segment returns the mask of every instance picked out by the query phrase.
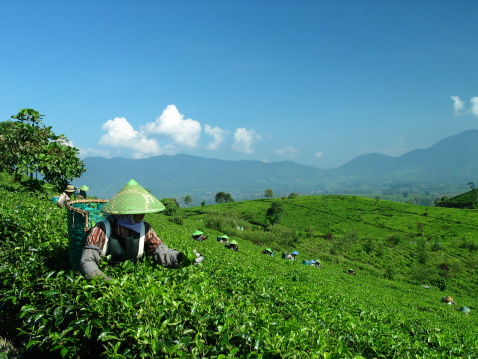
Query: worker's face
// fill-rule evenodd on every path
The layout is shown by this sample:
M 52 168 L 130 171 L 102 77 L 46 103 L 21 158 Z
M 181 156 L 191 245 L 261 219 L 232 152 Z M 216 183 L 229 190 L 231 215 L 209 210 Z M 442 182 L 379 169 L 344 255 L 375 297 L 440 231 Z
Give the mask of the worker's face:
M 135 223 L 139 223 L 143 221 L 145 216 L 145 214 L 134 214 L 133 217 L 133 219 Z

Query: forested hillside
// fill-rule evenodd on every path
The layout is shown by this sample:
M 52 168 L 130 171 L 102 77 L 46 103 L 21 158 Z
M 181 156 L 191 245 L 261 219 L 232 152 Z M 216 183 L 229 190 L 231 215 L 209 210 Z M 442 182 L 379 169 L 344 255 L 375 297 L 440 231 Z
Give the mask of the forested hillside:
M 469 182 L 478 179 L 478 164 L 472 160 L 478 156 L 478 130 L 470 130 L 447 138 L 428 148 L 411 151 L 399 157 L 392 157 L 381 154 L 366 154 L 358 157 L 338 168 L 332 169 L 321 169 L 288 161 L 268 163 L 259 161 L 230 161 L 180 154 L 172 156 L 166 155 L 139 159 L 90 157 L 84 159 L 87 172 L 73 182 L 78 187 L 87 184 L 91 189 L 91 194 L 101 198 L 108 198 L 114 195 L 116 189 L 132 178 L 136 180 L 158 197 L 174 197 L 178 199 L 187 195 L 192 196 L 195 206 L 205 201 L 209 204 L 213 203 L 214 194 L 220 191 L 231 193 L 232 197 L 237 200 L 262 198 L 265 189 L 271 188 L 277 195 L 286 196 L 291 193 L 306 194 L 322 194 L 326 192 L 336 194 L 351 194 L 372 193 L 381 195 L 391 191 L 397 194 L 410 194 L 410 198 L 427 196 L 427 205 L 445 194 L 456 194 L 456 187 L 465 186 Z

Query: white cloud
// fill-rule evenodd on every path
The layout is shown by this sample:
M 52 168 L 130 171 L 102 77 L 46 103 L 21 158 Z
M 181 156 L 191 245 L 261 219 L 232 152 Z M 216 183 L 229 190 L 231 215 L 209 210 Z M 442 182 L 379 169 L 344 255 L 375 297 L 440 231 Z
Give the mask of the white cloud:
M 143 129 L 146 134 L 150 134 L 165 135 L 171 137 L 179 145 L 190 147 L 196 147 L 199 139 L 200 138 L 201 126 L 199 122 L 191 119 L 184 119 L 184 115 L 180 114 L 175 105 L 168 105 L 161 115 L 157 118 L 155 122 L 151 122 L 146 124 Z
M 471 113 L 473 115 L 478 117 L 478 97 L 472 97 L 470 100 L 470 107 L 468 110 L 465 106 L 466 102 L 462 100 L 457 96 L 451 96 L 451 100 L 452 99 L 454 103 L 454 107 L 455 115 L 458 116 L 467 114 Z
M 149 155 L 161 155 L 161 149 L 158 143 L 153 139 L 149 139 L 143 134 L 135 130 L 124 117 L 118 118 L 108 121 L 101 126 L 103 130 L 108 132 L 99 139 L 99 144 L 113 147 L 128 148 L 137 151 L 134 155 L 137 158 Z
M 324 156 L 323 152 L 317 152 L 313 155 L 318 158 L 322 158 Z
M 102 150 L 91 148 L 84 149 L 80 148 L 80 157 L 82 158 L 89 157 L 93 157 L 97 156 L 101 157 L 110 158 L 111 156 L 110 151 L 108 150 Z
M 452 99 L 454 103 L 454 107 L 455 115 L 456 115 L 461 111 L 464 109 L 464 101 L 463 101 L 457 96 L 451 96 L 451 100 Z
M 291 158 L 295 158 L 299 152 L 298 149 L 288 146 L 290 147 L 284 147 L 279 149 L 275 151 L 275 153 L 282 156 Z
M 234 141 L 232 147 L 234 150 L 248 154 L 254 153 L 252 146 L 256 140 L 262 139 L 254 130 L 248 130 L 244 128 L 238 128 L 234 134 Z
M 214 128 L 209 125 L 206 124 L 204 129 L 205 133 L 213 137 L 213 141 L 210 142 L 206 147 L 207 149 L 214 150 L 218 149 L 220 145 L 224 142 L 226 134 L 226 131 L 221 129 L 218 127 L 214 127 Z
M 471 111 L 473 115 L 478 116 L 478 97 L 473 97 L 470 101 L 472 105 L 471 106 Z

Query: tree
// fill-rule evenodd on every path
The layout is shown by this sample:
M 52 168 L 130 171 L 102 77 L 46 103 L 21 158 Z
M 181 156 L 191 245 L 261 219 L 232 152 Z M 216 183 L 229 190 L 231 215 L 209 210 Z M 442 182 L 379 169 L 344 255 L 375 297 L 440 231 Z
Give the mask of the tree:
M 266 218 L 270 223 L 272 225 L 279 223 L 281 219 L 285 214 L 285 211 L 284 206 L 282 201 L 274 201 L 271 205 L 271 207 L 267 210 L 266 214 Z
M 161 201 L 165 207 L 165 209 L 162 213 L 168 216 L 171 216 L 176 213 L 176 212 L 179 208 L 179 205 L 176 199 L 174 198 L 163 198 L 159 201 Z
M 268 198 L 272 198 L 273 196 L 273 191 L 270 189 L 266 189 L 265 192 L 265 197 Z
M 478 192 L 476 188 L 475 187 L 475 183 L 473 182 L 469 182 L 468 185 L 470 186 L 472 197 L 472 202 L 474 203 L 478 202 Z
M 187 205 L 190 205 L 192 202 L 192 197 L 190 195 L 187 195 L 183 198 L 185 205 L 189 206 Z
M 17 115 L 11 116 L 11 120 L 1 123 L 0 150 L 0 166 L 13 175 L 16 182 L 24 175 L 33 176 L 33 173 L 40 174 L 45 182 L 52 184 L 56 190 L 61 191 L 72 180 L 81 176 L 85 171 L 84 163 L 78 158 L 79 150 L 69 145 L 68 139 L 63 135 L 57 135 L 51 130 L 51 126 L 47 127 L 42 122 L 43 115 L 32 109 L 21 109 Z
M 216 203 L 221 203 L 234 202 L 234 200 L 230 194 L 228 193 L 222 192 L 218 192 L 217 194 L 216 192 L 215 199 Z

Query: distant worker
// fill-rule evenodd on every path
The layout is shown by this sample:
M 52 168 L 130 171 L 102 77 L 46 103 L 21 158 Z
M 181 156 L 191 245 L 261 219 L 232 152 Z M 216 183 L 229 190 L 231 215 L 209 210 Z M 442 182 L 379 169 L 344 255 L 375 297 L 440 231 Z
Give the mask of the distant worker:
M 456 302 L 455 302 L 453 297 L 449 296 L 445 296 L 447 297 L 442 297 L 442 302 L 443 302 L 449 305 L 456 305 Z
M 296 251 L 293 251 L 293 252 L 285 256 L 287 257 L 284 259 L 291 260 L 296 260 L 296 256 L 300 254 Z
M 202 231 L 197 230 L 193 233 L 192 234 L 192 238 L 195 240 L 199 241 L 203 241 L 207 239 L 207 236 L 204 236 Z
M 80 196 L 85 199 L 87 199 L 87 195 L 86 191 L 90 190 L 89 189 L 89 187 L 85 185 L 84 185 L 79 188 L 79 196 Z
M 228 243 L 230 244 L 226 244 L 225 247 L 234 251 L 239 252 L 238 242 L 234 240 L 232 240 Z
M 229 242 L 229 237 L 225 234 L 217 237 L 217 241 L 220 243 L 224 243 L 228 244 Z
M 355 271 L 352 269 L 348 269 L 348 270 L 344 272 L 347 274 L 352 275 L 356 275 Z
M 464 313 L 464 314 L 468 315 L 471 309 L 469 307 L 463 306 L 459 309 L 459 311 Z
M 75 187 L 71 185 L 67 185 L 66 189 L 65 190 L 59 197 L 57 202 L 56 202 L 59 207 L 64 207 L 68 201 L 72 200 L 75 192 Z
M 313 259 L 312 258 L 309 262 L 311 266 L 318 267 L 316 268 L 321 268 L 321 263 L 318 259 L 317 261 Z
M 274 256 L 274 253 L 272 249 L 271 248 L 267 248 L 263 250 L 262 253 L 262 254 L 266 254 L 272 257 Z

